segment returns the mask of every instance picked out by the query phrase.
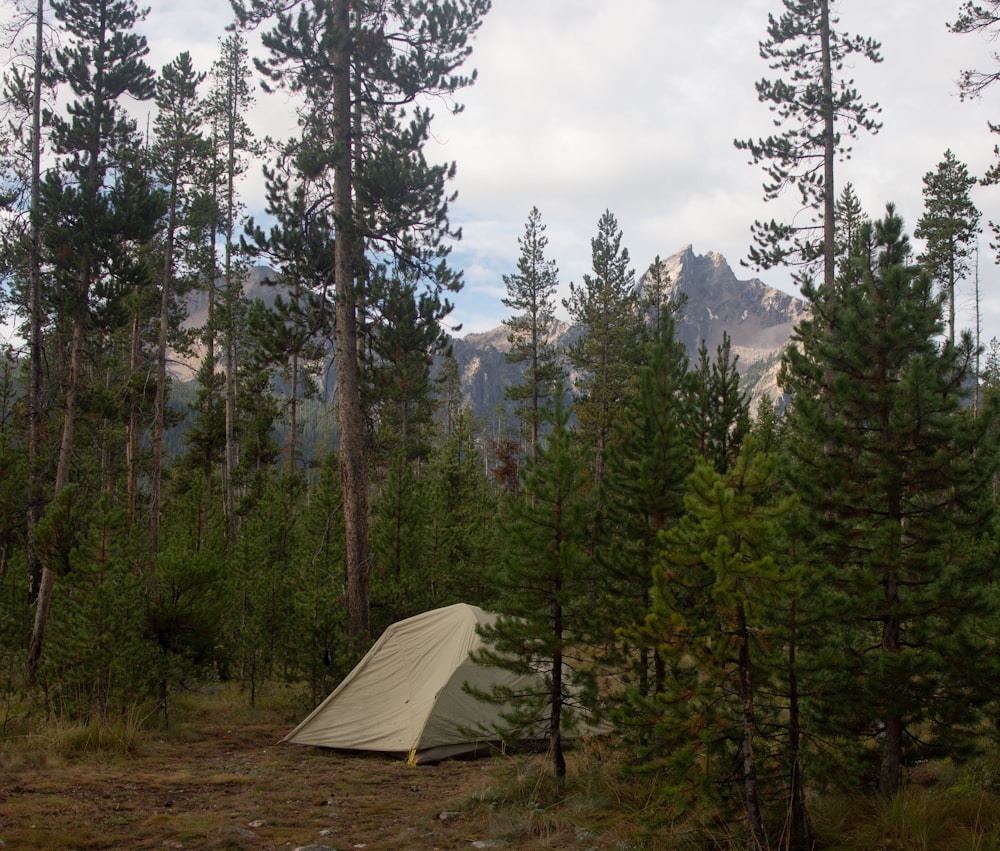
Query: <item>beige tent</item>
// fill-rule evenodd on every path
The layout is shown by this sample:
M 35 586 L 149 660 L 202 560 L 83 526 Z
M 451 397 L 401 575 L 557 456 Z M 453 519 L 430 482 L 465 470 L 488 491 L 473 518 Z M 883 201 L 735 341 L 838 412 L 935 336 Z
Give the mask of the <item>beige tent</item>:
M 465 681 L 486 692 L 492 684 L 525 685 L 525 679 L 506 671 L 474 663 L 469 657 L 482 643 L 476 630 L 477 624 L 492 624 L 497 616 L 467 604 L 457 604 L 415 616 L 391 625 L 353 670 L 327 698 L 285 738 L 286 742 L 341 749 L 378 751 L 406 755 L 413 764 L 486 750 L 496 737 L 490 734 L 491 725 L 500 723 L 501 706 L 479 700 L 462 690 Z

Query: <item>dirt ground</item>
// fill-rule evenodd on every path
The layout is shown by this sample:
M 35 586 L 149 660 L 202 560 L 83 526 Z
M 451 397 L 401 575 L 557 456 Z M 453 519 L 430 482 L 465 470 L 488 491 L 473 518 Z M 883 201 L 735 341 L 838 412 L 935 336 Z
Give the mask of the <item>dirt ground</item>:
M 231 729 L 202 727 L 180 740 L 145 740 L 137 755 L 111 760 L 40 760 L 36 763 L 0 765 L 0 849 L 94 849 L 103 848 L 272 849 L 315 845 L 339 849 L 447 849 L 476 847 L 475 826 L 460 810 L 476 790 L 486 787 L 498 760 L 487 758 L 411 768 L 402 761 L 376 756 L 359 756 L 277 743 L 288 728 L 262 724 Z

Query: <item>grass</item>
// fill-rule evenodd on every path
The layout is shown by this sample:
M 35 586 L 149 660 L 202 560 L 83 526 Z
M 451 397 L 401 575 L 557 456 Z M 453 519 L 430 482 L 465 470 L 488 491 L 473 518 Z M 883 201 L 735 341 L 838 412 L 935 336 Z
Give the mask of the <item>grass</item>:
M 138 707 L 109 723 L 30 722 L 22 713 L 0 739 L 0 838 L 9 847 L 53 848 L 160 847 L 173 843 L 202 848 L 323 845 L 387 849 L 468 848 L 475 839 L 503 841 L 508 849 L 530 848 L 698 851 L 747 847 L 739 818 L 725 820 L 712 810 L 673 812 L 653 776 L 626 776 L 614 749 L 606 742 L 591 742 L 568 753 L 568 778 L 556 781 L 544 754 L 496 755 L 487 759 L 414 767 L 397 760 L 343 754 L 277 744 L 301 713 L 297 692 L 281 687 L 266 691 L 252 708 L 237 688 L 219 687 L 177 696 L 169 728 L 147 707 Z M 923 767 L 899 795 L 887 802 L 869 794 L 813 796 L 809 806 L 819 848 L 835 851 L 922 851 L 983 851 L 1000 848 L 1000 753 L 990 753 L 963 768 L 947 762 Z

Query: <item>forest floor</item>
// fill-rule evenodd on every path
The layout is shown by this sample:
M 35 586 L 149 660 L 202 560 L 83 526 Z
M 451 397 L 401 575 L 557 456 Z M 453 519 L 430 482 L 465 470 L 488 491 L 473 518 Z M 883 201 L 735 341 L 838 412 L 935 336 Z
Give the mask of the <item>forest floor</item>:
M 573 830 L 541 828 L 528 806 L 523 823 L 499 822 L 490 813 L 491 782 L 522 772 L 529 763 L 541 777 L 546 769 L 531 756 L 452 760 L 428 766 L 409 766 L 402 760 L 372 755 L 356 755 L 279 743 L 291 726 L 274 718 L 215 719 L 206 713 L 174 725 L 169 734 L 144 733 L 131 753 L 63 755 L 41 746 L 0 749 L 0 849 L 135 849 L 158 848 L 221 849 L 323 848 L 348 849 L 563 848 L 612 848 L 587 832 L 583 846 Z
M 375 756 L 350 755 L 278 743 L 288 728 L 260 725 L 232 729 L 204 724 L 185 741 L 172 739 L 144 743 L 136 755 L 99 763 L 89 758 L 28 767 L 0 768 L 0 837 L 4 848 L 49 849 L 148 848 L 278 848 L 323 845 L 339 849 L 469 848 L 477 838 L 463 821 L 461 809 L 471 792 L 487 784 L 492 759 L 449 762 L 412 768 L 403 761 Z

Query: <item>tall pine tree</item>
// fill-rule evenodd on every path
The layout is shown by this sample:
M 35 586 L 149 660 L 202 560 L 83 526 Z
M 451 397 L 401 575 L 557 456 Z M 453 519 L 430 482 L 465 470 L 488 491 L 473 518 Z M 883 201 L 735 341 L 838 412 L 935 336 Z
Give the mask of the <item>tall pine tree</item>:
M 554 295 L 558 285 L 558 270 L 554 261 L 545 256 L 548 240 L 538 207 L 533 207 L 529 214 L 524 233 L 518 240 L 521 250 L 516 273 L 503 276 L 508 295 L 501 300 L 505 306 L 517 312 L 505 321 L 511 347 L 505 356 L 506 362 L 522 366 L 522 381 L 507 388 L 504 395 L 517 404 L 521 420 L 527 426 L 529 453 L 533 457 L 539 436 L 539 426 L 545 414 L 545 406 L 562 374 L 557 352 L 551 338 L 555 315 Z
M 975 254 L 981 214 L 971 198 L 970 190 L 978 182 L 968 174 L 967 165 L 958 161 L 949 148 L 935 170 L 925 174 L 923 180 L 925 209 L 917 223 L 914 236 L 926 240 L 926 247 L 920 259 L 946 295 L 947 301 L 949 342 L 954 346 L 956 337 L 956 286 L 970 273 L 970 263 Z
M 822 265 L 824 286 L 831 286 L 835 276 L 835 202 L 834 163 L 850 150 L 847 140 L 855 138 L 860 130 L 876 133 L 880 125 L 871 115 L 879 111 L 878 105 L 865 103 L 851 81 L 838 76 L 847 61 L 857 56 L 880 63 L 878 42 L 836 31 L 837 18 L 831 17 L 832 0 L 783 0 L 784 11 L 780 17 L 768 14 L 768 39 L 760 44 L 760 55 L 781 75 L 775 79 L 761 79 L 756 86 L 759 101 L 768 105 L 781 132 L 755 140 L 734 140 L 737 148 L 749 152 L 752 164 L 765 164 L 764 200 L 775 201 L 789 188 L 797 189 L 802 210 L 814 213 L 812 219 L 803 225 L 798 222 L 756 221 L 752 229 L 754 244 L 749 251 L 752 266 L 767 269 L 782 265 L 797 265 L 799 282 L 811 282 L 816 264 Z
M 940 343 L 942 303 L 927 272 L 909 262 L 909 246 L 901 220 L 890 205 L 884 219 L 866 228 L 851 284 L 798 327 L 782 368 L 783 387 L 793 395 L 788 432 L 794 459 L 790 476 L 808 514 L 812 540 L 807 559 L 820 578 L 808 606 L 822 608 L 823 634 L 814 637 L 810 713 L 814 730 L 843 737 L 838 749 L 846 755 L 875 751 L 877 767 L 870 779 L 884 796 L 898 791 L 904 766 L 921 757 L 959 753 L 975 740 L 974 731 L 991 696 L 987 637 L 981 634 L 981 618 L 990 611 L 995 557 L 978 543 L 992 511 L 989 486 L 997 463 L 987 426 L 967 409 L 975 352 L 967 334 L 957 347 Z

